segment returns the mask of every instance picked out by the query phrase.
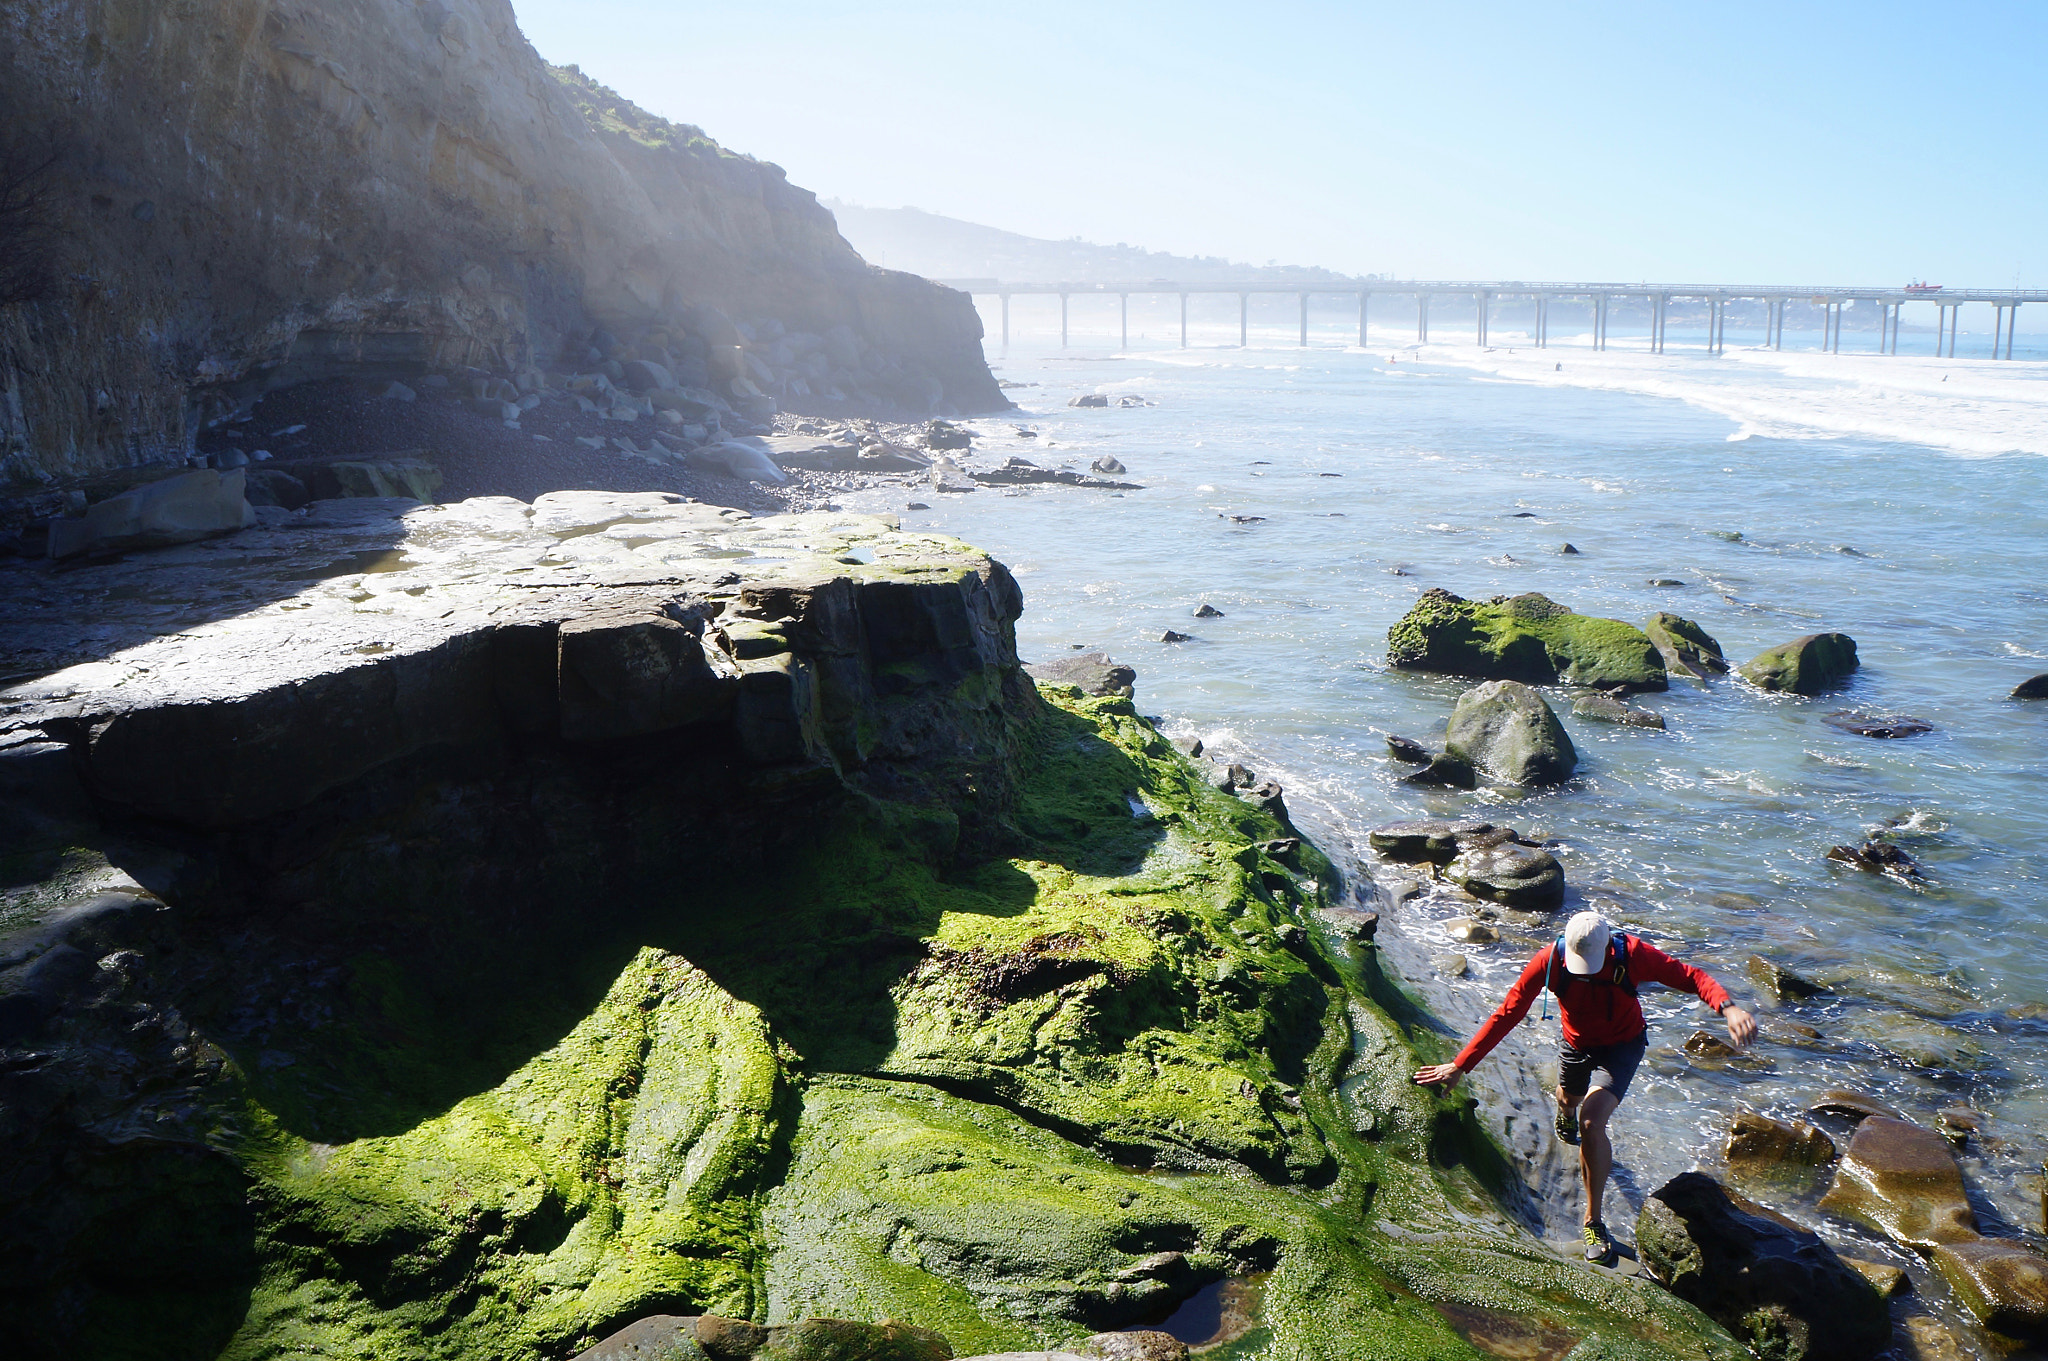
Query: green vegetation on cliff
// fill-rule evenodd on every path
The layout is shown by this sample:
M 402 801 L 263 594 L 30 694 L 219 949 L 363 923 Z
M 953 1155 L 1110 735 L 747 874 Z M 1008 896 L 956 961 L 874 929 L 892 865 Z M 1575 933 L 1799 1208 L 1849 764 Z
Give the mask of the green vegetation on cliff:
M 566 920 L 505 928 L 453 849 L 469 818 L 506 819 L 510 787 L 435 796 L 303 867 L 332 904 L 381 893 L 376 932 L 346 966 L 345 1005 L 267 1032 L 269 1049 L 238 1051 L 249 1097 L 232 1142 L 252 1185 L 260 1276 L 227 1357 L 563 1357 L 640 1314 L 712 1311 L 776 1322 L 807 1316 L 892 1317 L 944 1332 L 959 1354 L 1043 1345 L 1146 1319 L 1226 1275 L 1261 1282 L 1260 1317 L 1236 1349 L 1275 1358 L 1478 1356 L 1475 1346 L 1579 1344 L 1576 1357 L 1736 1357 L 1726 1334 L 1657 1288 L 1563 1262 L 1509 1224 L 1493 1197 L 1507 1169 L 1465 1100 L 1440 1101 L 1406 1082 L 1414 1062 L 1447 1046 L 1363 950 L 1327 944 L 1314 914 L 1335 885 L 1328 863 L 1247 802 L 1216 791 L 1123 700 L 1049 687 L 1050 704 L 1011 702 L 1001 825 L 976 829 L 930 796 L 749 791 L 803 819 L 761 856 L 637 784 L 639 802 L 594 808 L 561 774 L 533 777 L 517 793 L 540 808 L 545 847 L 502 825 L 500 849 L 549 880 Z M 673 877 L 623 904 L 595 859 L 636 848 Z

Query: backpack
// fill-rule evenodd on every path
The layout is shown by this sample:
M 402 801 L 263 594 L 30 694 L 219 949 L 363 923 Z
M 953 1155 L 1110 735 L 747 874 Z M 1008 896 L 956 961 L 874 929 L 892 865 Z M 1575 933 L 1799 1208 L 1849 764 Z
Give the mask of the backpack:
M 1638 991 L 1628 973 L 1627 950 L 1629 938 L 1625 932 L 1611 932 L 1605 962 L 1600 972 L 1593 975 L 1576 975 L 1566 971 L 1566 979 L 1622 988 L 1631 999 L 1638 997 Z M 1562 989 L 1554 979 L 1564 957 L 1565 941 L 1561 935 L 1551 947 L 1546 965 L 1542 1012 L 1540 1018 L 1547 1021 L 1549 999 L 1553 992 L 1562 997 Z

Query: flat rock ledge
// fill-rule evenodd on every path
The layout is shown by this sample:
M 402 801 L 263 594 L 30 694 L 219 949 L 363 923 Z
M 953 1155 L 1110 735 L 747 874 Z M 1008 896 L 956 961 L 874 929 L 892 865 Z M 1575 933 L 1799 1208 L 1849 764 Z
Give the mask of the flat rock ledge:
M 894 519 L 823 512 L 761 518 L 667 494 L 565 491 L 527 503 L 496 497 L 437 506 L 396 499 L 327 500 L 230 537 L 74 568 L 19 562 L 1 568 L 7 624 L 0 674 L 0 747 L 52 740 L 72 746 L 95 793 L 148 815 L 194 826 L 222 827 L 305 802 L 370 770 L 429 746 L 506 732 L 614 742 L 698 723 L 727 723 L 750 762 L 860 765 L 875 748 L 918 740 L 902 699 L 1017 666 L 1010 624 L 1022 607 L 1017 585 L 1003 566 L 949 537 L 901 531 Z

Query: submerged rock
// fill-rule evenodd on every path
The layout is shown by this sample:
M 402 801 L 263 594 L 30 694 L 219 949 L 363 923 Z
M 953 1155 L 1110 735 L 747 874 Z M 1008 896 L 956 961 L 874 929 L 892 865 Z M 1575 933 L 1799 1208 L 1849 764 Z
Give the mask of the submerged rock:
M 1909 879 L 1919 876 L 1919 866 L 1908 853 L 1889 841 L 1872 839 L 1859 847 L 1843 845 L 1834 846 L 1827 852 L 1826 859 L 1848 864 L 1864 872 L 1884 874 L 1898 878 Z
M 1823 633 L 1805 636 L 1763 652 L 1737 669 L 1743 678 L 1763 690 L 1808 695 L 1820 694 L 1840 683 L 1859 667 L 1855 641 L 1842 633 Z
M 1819 1236 L 1779 1214 L 1731 1192 L 1701 1172 L 1685 1172 L 1646 1199 L 1636 1225 L 1636 1245 L 1643 1262 L 1672 1290 L 1727 1327 L 1759 1356 L 1779 1361 L 1867 1361 L 1890 1343 L 1891 1325 L 1886 1303 L 1863 1276 L 1844 1263 Z
M 1839 1165 L 1831 1187 L 1820 1207 L 1872 1226 L 1903 1245 L 1927 1252 L 1944 1243 L 1972 1241 L 1979 1236 L 1958 1163 L 1946 1140 L 1933 1131 L 1899 1119 L 1873 1114 L 1862 1121 Z
M 1210 604 L 1204 603 L 1195 608 L 1192 612 L 1192 617 L 1208 619 L 1225 617 L 1224 613 Z
M 1702 681 L 1712 675 L 1725 674 L 1730 668 L 1719 643 L 1699 625 L 1676 614 L 1660 611 L 1646 620 L 1645 631 L 1662 658 L 1668 673 Z
M 1742 1111 L 1733 1119 L 1724 1148 L 1724 1155 L 1731 1164 L 1751 1164 L 1820 1166 L 1834 1161 L 1837 1155 L 1835 1144 L 1823 1131 L 1802 1122 L 1780 1122 L 1755 1111 Z
M 1746 961 L 1745 971 L 1757 985 L 1781 1001 L 1799 1001 L 1830 992 L 1826 986 L 1816 983 L 1757 955 L 1750 955 Z
M 1647 634 L 1623 622 L 1580 615 L 1536 593 L 1472 602 L 1439 588 L 1431 588 L 1389 632 L 1388 662 L 1395 667 L 1485 679 L 1637 690 L 1665 690 L 1668 684 L 1664 666 Z
M 1969 1310 L 1987 1327 L 2006 1336 L 2026 1340 L 2048 1341 L 2048 1260 L 2017 1241 L 1982 1239 L 1972 1242 L 1944 1243 L 1933 1250 L 1931 1262 Z
M 2010 698 L 2018 700 L 2031 700 L 2048 698 L 2048 672 L 2030 678 L 2017 685 L 2010 693 Z
M 1477 774 L 1469 762 L 1454 756 L 1443 754 L 1432 758 L 1424 769 L 1406 777 L 1404 783 L 1419 786 L 1471 790 L 1477 787 Z
M 1446 728 L 1446 755 L 1508 784 L 1536 786 L 1560 783 L 1574 775 L 1578 757 L 1570 738 L 1539 691 L 1514 680 L 1489 681 L 1462 694 Z
M 1599 693 L 1576 697 L 1573 704 L 1573 715 L 1622 725 L 1660 731 L 1667 729 L 1664 718 L 1653 711 L 1630 705 L 1611 695 Z
M 1822 720 L 1829 725 L 1854 734 L 1883 739 L 1894 739 L 1923 734 L 1935 730 L 1930 722 L 1908 715 L 1878 715 L 1846 710 L 1825 715 Z

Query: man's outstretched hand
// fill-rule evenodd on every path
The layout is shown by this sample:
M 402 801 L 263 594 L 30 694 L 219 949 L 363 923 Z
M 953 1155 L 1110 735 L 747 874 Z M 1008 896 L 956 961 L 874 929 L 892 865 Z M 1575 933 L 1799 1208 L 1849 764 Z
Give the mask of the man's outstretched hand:
M 1744 1009 L 1731 1004 L 1722 1013 L 1731 1042 L 1738 1048 L 1747 1046 L 1756 1036 L 1758 1028 L 1754 1017 Z
M 1413 1081 L 1420 1085 L 1440 1088 L 1444 1094 L 1453 1090 L 1463 1074 L 1454 1062 L 1422 1067 L 1414 1074 Z

